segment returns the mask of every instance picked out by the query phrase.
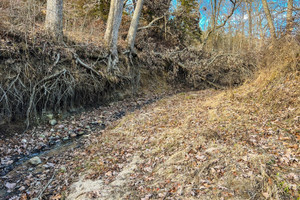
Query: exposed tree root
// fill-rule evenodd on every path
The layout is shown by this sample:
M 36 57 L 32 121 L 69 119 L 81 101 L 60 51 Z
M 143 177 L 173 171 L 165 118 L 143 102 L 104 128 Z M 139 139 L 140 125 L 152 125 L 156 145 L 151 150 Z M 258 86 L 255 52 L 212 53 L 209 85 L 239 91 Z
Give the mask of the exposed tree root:
M 109 52 L 108 59 L 107 69 L 108 73 L 115 74 L 121 71 L 119 70 L 118 65 L 119 60 L 118 53 L 111 52 L 110 54 Z
M 74 55 L 74 56 L 77 62 L 82 66 L 91 71 L 97 75 L 98 75 L 98 76 L 100 79 L 103 78 L 103 75 L 102 75 L 90 66 L 82 61 L 75 52 Z
M 26 113 L 26 124 L 28 128 L 29 126 L 30 119 L 30 115 L 34 102 L 35 102 L 36 92 L 36 91 L 42 89 L 40 88 L 45 87 L 45 83 L 44 85 L 40 85 L 52 79 L 54 79 L 60 76 L 61 75 L 66 73 L 67 71 L 68 70 L 64 69 L 60 71 L 59 72 L 47 77 L 46 77 L 37 83 L 33 88 L 33 90 L 30 97 L 29 106 Z
M 132 57 L 136 57 L 137 58 L 137 54 L 136 53 L 129 50 L 122 53 L 126 55 L 126 59 L 127 69 L 129 71 L 131 84 L 132 90 L 132 94 L 135 95 L 136 95 L 139 87 L 140 77 L 139 63 L 135 64 L 134 63 L 134 58 Z M 135 59 L 137 60 L 139 59 Z

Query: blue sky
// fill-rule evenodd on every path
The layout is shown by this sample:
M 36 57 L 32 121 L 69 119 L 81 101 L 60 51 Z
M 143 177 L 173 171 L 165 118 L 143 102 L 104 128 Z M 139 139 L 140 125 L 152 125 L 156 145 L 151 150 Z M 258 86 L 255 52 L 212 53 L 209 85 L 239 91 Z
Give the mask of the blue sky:
M 286 14 L 287 0 L 267 0 L 271 11 L 273 11 L 272 15 L 274 19 L 274 23 L 277 29 L 277 30 L 284 29 L 286 24 Z M 210 15 L 211 11 L 210 0 L 196 0 L 200 3 L 199 10 L 201 15 L 201 19 L 199 25 L 202 30 L 206 30 L 209 26 L 210 21 Z M 235 12 L 230 21 L 231 26 L 234 28 L 241 28 L 237 26 L 243 22 L 245 23 L 245 27 L 247 30 L 248 22 L 248 16 L 246 10 L 242 13 L 242 7 L 239 7 Z M 261 0 L 253 0 L 253 14 L 252 16 L 253 24 L 258 24 L 254 22 L 257 22 L 262 17 L 262 26 L 266 28 L 267 23 L 265 19 L 264 12 L 261 4 Z M 219 22 L 227 14 L 229 13 L 231 6 L 230 0 L 223 0 L 220 13 Z M 172 0 L 171 5 L 170 12 L 174 11 L 178 4 L 178 0 Z M 300 0 L 294 0 L 294 7 L 300 7 Z M 259 30 L 254 27 L 254 31 Z M 130 0 L 127 2 L 132 3 L 132 1 Z
M 272 16 L 274 21 L 275 27 L 279 30 L 284 29 L 286 25 L 286 16 L 287 0 L 268 0 L 268 4 L 272 12 Z M 201 14 L 201 18 L 199 26 L 200 26 L 202 30 L 206 30 L 209 25 L 210 15 L 211 11 L 210 4 L 210 0 L 201 0 L 203 1 L 197 0 L 201 3 L 199 7 L 199 10 Z M 262 27 L 266 27 L 267 23 L 265 19 L 264 12 L 261 4 L 261 0 L 254 0 L 252 5 L 253 9 L 253 13 L 252 18 L 254 26 L 259 19 L 262 18 Z M 230 25 L 234 26 L 242 22 L 246 23 L 245 24 L 246 29 L 248 25 L 248 15 L 246 11 L 242 12 L 242 7 L 240 6 L 235 12 L 230 21 Z M 222 16 L 223 17 L 230 12 L 231 3 L 227 0 L 223 0 L 222 3 L 219 20 L 222 20 Z M 294 4 L 295 8 L 300 6 L 300 0 L 294 0 Z M 176 8 L 177 0 L 172 0 L 172 6 Z M 206 11 L 202 8 L 206 7 Z M 255 32 L 255 26 L 254 29 Z

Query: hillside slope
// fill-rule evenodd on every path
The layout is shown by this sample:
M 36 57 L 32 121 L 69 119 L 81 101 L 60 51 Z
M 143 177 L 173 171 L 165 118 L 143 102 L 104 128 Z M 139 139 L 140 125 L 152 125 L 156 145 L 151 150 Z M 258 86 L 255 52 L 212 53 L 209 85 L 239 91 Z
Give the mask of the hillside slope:
M 90 155 L 88 161 L 83 162 L 85 168 L 79 181 L 72 185 L 67 199 L 189 199 L 299 199 L 300 170 L 299 160 L 300 122 L 300 83 L 299 63 L 296 58 L 296 62 L 283 60 L 275 67 L 262 69 L 256 80 L 233 90 L 220 91 L 208 90 L 194 92 L 182 93 L 161 100 L 129 115 L 116 123 L 103 133 L 96 144 L 92 145 L 83 155 Z

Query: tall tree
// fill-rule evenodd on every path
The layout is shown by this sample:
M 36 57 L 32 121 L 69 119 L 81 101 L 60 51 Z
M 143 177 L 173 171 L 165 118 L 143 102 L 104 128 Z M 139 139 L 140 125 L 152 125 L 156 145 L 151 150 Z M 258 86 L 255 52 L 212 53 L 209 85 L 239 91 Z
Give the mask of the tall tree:
M 276 39 L 276 35 L 275 28 L 272 18 L 269 7 L 267 1 L 268 0 L 262 0 L 262 3 L 263 7 L 267 20 L 270 31 L 271 37 L 273 41 Z
M 118 69 L 117 67 L 118 59 L 117 45 L 118 37 L 119 30 L 122 19 L 123 5 L 123 0 L 111 0 L 110 9 L 108 18 L 107 25 L 104 37 L 104 41 L 105 45 L 106 48 L 109 53 L 108 66 L 108 71 L 111 72 Z
M 238 0 L 230 0 L 232 6 L 229 13 L 226 16 L 221 22 L 222 23 L 218 23 L 218 14 L 220 10 L 221 2 L 222 1 L 219 1 L 218 6 L 218 8 L 216 7 L 216 9 L 214 8 L 216 5 L 217 7 L 217 1 L 215 0 L 211 0 L 211 2 L 212 10 L 216 10 L 214 11 L 212 12 L 216 13 L 211 16 L 216 19 L 213 23 L 212 26 L 213 27 L 209 30 L 204 38 L 200 48 L 203 49 L 211 35 L 217 30 L 225 26 L 232 16 L 237 8 L 239 7 L 240 3 Z
M 293 28 L 293 15 L 292 17 L 293 9 L 293 0 L 288 0 L 287 13 L 287 18 L 286 16 L 287 20 L 286 18 L 287 22 L 287 28 L 286 26 L 287 35 L 291 35 Z
M 51 36 L 55 38 L 59 41 L 61 41 L 63 37 L 63 0 L 47 0 L 47 7 L 46 14 L 45 27 L 47 31 Z
M 252 33 L 253 29 L 252 22 L 252 1 L 248 1 L 247 4 L 248 21 L 249 25 L 249 33 L 248 31 L 249 35 L 249 40 L 251 46 L 252 43 Z
M 136 35 L 139 22 L 140 15 L 142 10 L 144 0 L 138 0 L 137 4 L 136 4 L 133 16 L 127 37 L 127 41 L 128 47 L 132 53 L 133 49 L 134 51 L 134 44 Z

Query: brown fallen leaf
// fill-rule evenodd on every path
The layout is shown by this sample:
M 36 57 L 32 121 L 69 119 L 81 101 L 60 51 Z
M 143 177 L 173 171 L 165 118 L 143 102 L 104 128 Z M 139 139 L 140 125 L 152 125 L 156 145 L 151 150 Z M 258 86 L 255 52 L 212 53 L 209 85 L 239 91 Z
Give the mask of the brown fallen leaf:
M 267 192 L 263 192 L 262 194 L 267 200 L 270 196 Z
M 55 195 L 50 197 L 50 200 L 60 200 L 62 198 L 61 194 L 57 194 Z

